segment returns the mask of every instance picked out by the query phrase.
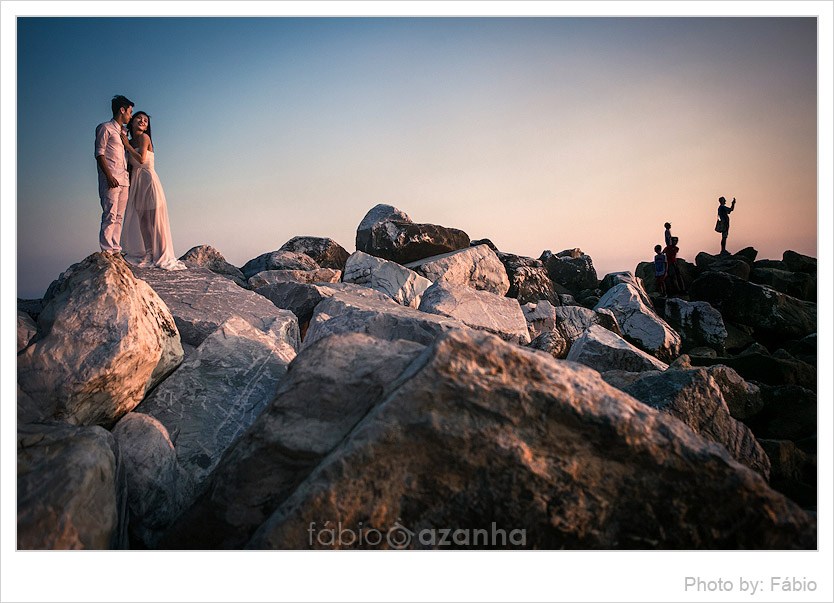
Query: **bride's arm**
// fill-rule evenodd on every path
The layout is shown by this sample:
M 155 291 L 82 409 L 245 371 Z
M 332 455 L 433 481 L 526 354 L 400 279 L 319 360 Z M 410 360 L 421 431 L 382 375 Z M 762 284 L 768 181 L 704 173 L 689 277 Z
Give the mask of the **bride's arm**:
M 138 153 L 130 144 L 126 136 L 123 132 L 121 136 L 126 151 L 132 155 L 136 160 L 143 164 L 145 162 L 149 148 L 149 137 L 145 134 L 141 134 L 138 141 L 139 143 L 139 148 Z

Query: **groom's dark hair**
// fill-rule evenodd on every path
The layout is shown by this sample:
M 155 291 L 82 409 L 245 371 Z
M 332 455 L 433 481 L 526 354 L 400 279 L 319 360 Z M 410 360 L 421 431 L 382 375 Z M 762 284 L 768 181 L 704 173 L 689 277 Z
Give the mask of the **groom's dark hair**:
M 125 97 L 121 95 L 117 95 L 113 97 L 111 103 L 112 113 L 114 117 L 119 113 L 121 108 L 125 108 L 126 109 L 134 106 L 134 103 Z

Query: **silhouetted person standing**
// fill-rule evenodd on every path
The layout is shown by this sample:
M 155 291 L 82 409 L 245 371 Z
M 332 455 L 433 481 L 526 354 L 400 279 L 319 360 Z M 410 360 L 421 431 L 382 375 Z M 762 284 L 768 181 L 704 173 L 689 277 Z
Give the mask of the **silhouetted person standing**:
M 95 132 L 95 157 L 97 164 L 99 193 L 102 210 L 100 233 L 99 237 L 102 253 L 117 254 L 121 253 L 121 230 L 129 193 L 129 178 L 124 145 L 121 139 L 123 129 L 132 117 L 133 102 L 123 96 L 119 95 L 112 98 L 111 106 L 113 119 L 98 125 Z
M 719 198 L 718 219 L 715 230 L 721 233 L 721 253 L 727 253 L 726 248 L 726 244 L 730 223 L 729 214 L 734 210 L 736 202 L 736 198 L 733 198 L 730 208 L 726 206 L 726 200 L 723 196 Z

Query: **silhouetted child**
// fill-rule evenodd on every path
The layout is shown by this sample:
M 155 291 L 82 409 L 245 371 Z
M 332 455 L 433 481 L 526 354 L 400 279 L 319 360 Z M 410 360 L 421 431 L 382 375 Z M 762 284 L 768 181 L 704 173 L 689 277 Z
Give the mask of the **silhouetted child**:
M 677 261 L 677 255 L 679 248 L 677 247 L 678 237 L 671 237 L 670 243 L 663 251 L 667 260 L 667 275 L 671 277 L 673 283 L 678 291 L 685 294 L 686 292 L 681 273 Z
M 664 225 L 665 231 L 664 235 L 665 245 L 667 246 L 671 244 L 671 237 L 672 239 L 671 230 L 671 224 L 667 222 Z
M 667 273 L 667 259 L 666 255 L 662 253 L 662 249 L 660 245 L 656 245 L 654 249 L 656 253 L 654 260 L 656 287 L 662 296 L 666 298 L 666 290 L 665 281 Z

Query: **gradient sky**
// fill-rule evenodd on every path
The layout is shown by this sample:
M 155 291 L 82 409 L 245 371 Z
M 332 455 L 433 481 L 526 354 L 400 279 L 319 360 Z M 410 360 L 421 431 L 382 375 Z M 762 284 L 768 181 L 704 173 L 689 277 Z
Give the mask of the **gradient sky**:
M 719 195 L 738 198 L 727 246 L 733 251 L 752 244 L 763 258 L 780 258 L 785 248 L 817 256 L 817 24 L 814 18 L 18 18 L 18 162 L 17 215 L 18 297 L 39 297 L 59 272 L 97 250 L 100 212 L 93 147 L 95 126 L 110 119 L 110 97 L 122 93 L 151 115 L 157 169 L 165 189 L 177 256 L 196 245 L 211 244 L 237 267 L 297 235 L 330 236 L 352 253 L 357 224 L 376 203 L 395 204 L 414 220 L 463 229 L 474 239 L 488 237 L 503 251 L 537 257 L 544 251 L 579 247 L 591 256 L 600 276 L 650 260 L 669 220 L 680 239 L 680 257 L 692 262 L 699 251 L 719 252 L 719 235 L 713 231 Z M 125 39 L 119 52 L 106 52 L 105 31 Z

